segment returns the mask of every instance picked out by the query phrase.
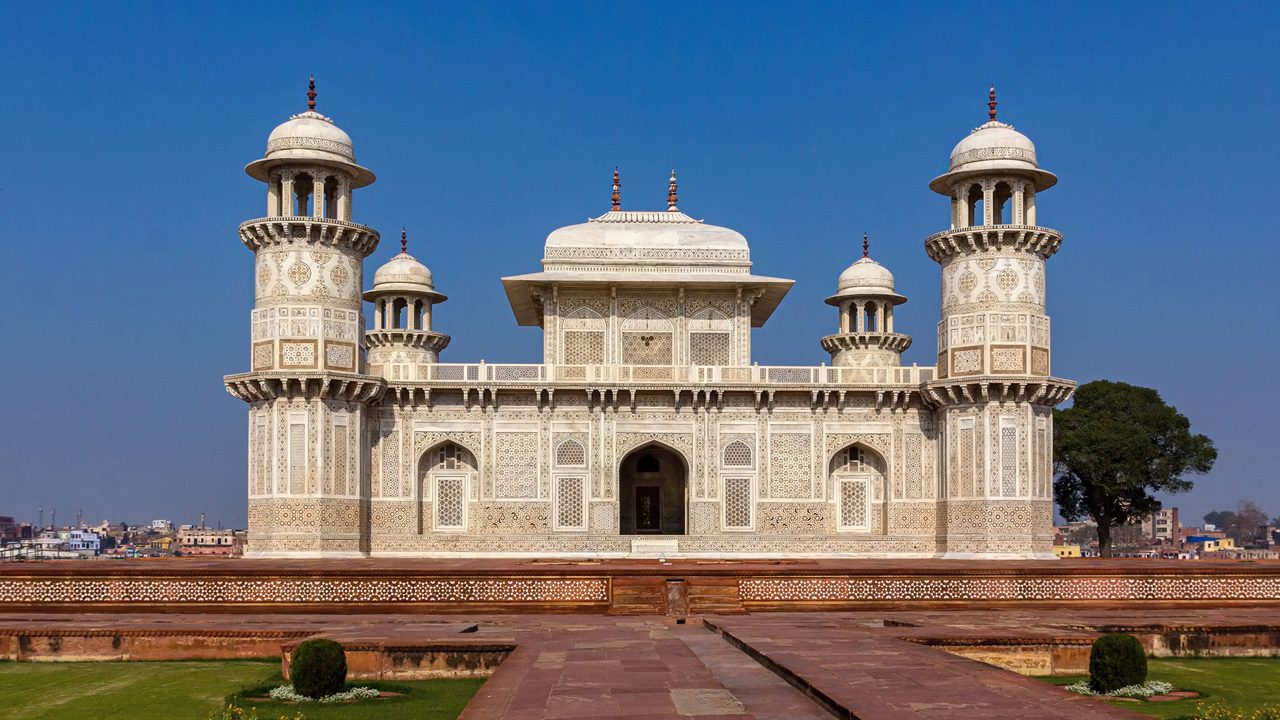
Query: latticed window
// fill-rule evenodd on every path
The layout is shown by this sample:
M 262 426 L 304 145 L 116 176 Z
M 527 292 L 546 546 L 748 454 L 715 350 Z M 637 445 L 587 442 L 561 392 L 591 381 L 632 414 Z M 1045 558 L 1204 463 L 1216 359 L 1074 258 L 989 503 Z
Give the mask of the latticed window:
M 428 468 L 432 470 L 456 470 L 460 469 L 471 470 L 476 468 L 471 453 L 465 449 L 453 443 L 446 443 L 433 450 L 428 459 Z
M 574 440 L 566 440 L 557 446 L 555 454 L 555 461 L 557 466 L 576 467 L 580 467 L 585 466 L 586 462 L 585 448 L 582 444 Z
M 604 363 L 604 332 L 589 330 L 566 330 L 563 334 L 563 364 L 572 365 L 599 365 Z
M 437 479 L 436 494 L 436 527 L 443 529 L 464 529 L 465 524 L 466 481 L 464 477 L 442 477 Z
M 750 467 L 752 464 L 752 450 L 745 442 L 739 441 L 733 441 L 724 448 L 722 462 L 724 467 Z
M 557 529 L 576 530 L 586 530 L 584 478 L 580 477 L 558 477 L 556 481 L 555 516 L 555 525 Z
M 648 331 L 650 332 L 622 332 L 622 350 L 623 364 L 634 365 L 672 365 L 673 336 L 671 332 Z
M 852 446 L 841 451 L 835 458 L 835 471 L 840 472 L 878 472 L 871 457 L 863 451 L 860 447 Z
M 870 529 L 869 516 L 869 504 L 868 481 L 864 479 L 840 479 L 837 486 L 839 507 L 838 512 L 840 530 L 853 531 L 866 531 Z
M 690 364 L 711 366 L 716 365 L 728 365 L 730 361 L 730 334 L 726 332 L 691 332 L 689 336 L 690 348 Z
M 752 514 L 753 506 L 751 492 L 751 480 L 747 478 L 727 478 L 724 482 L 724 528 L 729 529 L 750 529 L 752 525 Z
M 1016 426 L 1002 425 L 1000 429 L 1000 461 L 1001 465 L 1000 476 L 1001 481 L 1000 490 L 1000 495 L 1006 497 L 1013 497 L 1017 495 L 1018 467 L 1019 453 L 1017 431 Z

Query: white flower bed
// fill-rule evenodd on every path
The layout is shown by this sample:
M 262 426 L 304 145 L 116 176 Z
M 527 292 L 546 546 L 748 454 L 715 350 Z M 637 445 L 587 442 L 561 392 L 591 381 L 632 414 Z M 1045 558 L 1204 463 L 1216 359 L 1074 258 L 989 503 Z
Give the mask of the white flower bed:
M 1148 681 L 1142 684 L 1122 687 L 1109 693 L 1101 694 L 1096 692 L 1092 689 L 1088 680 L 1083 680 L 1063 687 L 1068 690 L 1081 695 L 1092 696 L 1139 698 L 1146 698 L 1156 695 L 1166 694 L 1174 690 L 1174 686 L 1168 682 L 1160 681 Z
M 288 702 L 309 702 L 332 703 L 375 698 L 380 697 L 380 690 L 368 687 L 358 687 L 323 697 L 317 700 L 297 693 L 292 684 L 275 687 L 267 694 L 274 700 Z

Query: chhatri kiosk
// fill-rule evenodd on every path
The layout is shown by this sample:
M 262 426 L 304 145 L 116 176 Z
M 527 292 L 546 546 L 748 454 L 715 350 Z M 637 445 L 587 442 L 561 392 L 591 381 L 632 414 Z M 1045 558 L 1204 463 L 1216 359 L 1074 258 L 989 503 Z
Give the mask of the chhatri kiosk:
M 1051 558 L 1052 410 L 1074 387 L 1050 373 L 1050 327 L 1045 310 L 1046 262 L 1062 243 L 1059 232 L 1036 225 L 1036 197 L 1057 179 L 1040 168 L 1032 141 L 996 117 L 993 89 L 988 120 L 955 145 L 948 170 L 929 184 L 949 201 L 945 229 L 925 239 L 925 252 L 941 267 L 942 293 L 936 368 L 900 365 L 911 338 L 895 331 L 894 317 L 907 299 L 895 290 L 893 274 L 864 252 L 835 281 L 833 333 L 821 339 L 832 364 L 813 367 L 762 367 L 751 360 L 751 328 L 764 325 L 793 282 L 755 273 L 744 236 L 681 212 L 673 171 L 665 210 L 624 208 L 616 171 L 610 210 L 547 236 L 541 271 L 501 279 L 518 323 L 543 331 L 542 364 L 442 363 L 450 337 L 434 328 L 435 305 L 446 301 L 427 267 L 402 247 L 364 289 L 364 260 L 379 246 L 379 232 L 354 221 L 353 192 L 374 183 L 374 173 L 357 164 L 350 137 L 316 109 L 313 86 L 307 110 L 271 131 L 264 156 L 246 169 L 267 187 L 265 216 L 241 224 L 240 239 L 256 255 L 249 372 L 225 378 L 227 389 L 249 405 L 248 505 L 250 557 L 466 556 L 871 557 Z

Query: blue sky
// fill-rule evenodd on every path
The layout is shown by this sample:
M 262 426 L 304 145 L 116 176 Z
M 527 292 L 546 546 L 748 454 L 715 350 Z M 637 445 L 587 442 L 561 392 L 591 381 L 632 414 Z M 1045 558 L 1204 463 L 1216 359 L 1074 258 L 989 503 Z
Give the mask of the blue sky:
M 1276 165 L 1280 158 L 1280 5 L 1272 3 L 883 3 L 385 4 L 311 3 L 31 3 L 8 6 L 0 35 L 0 216 L 6 231 L 0 274 L 0 369 L 7 381 L 0 418 L 0 512 L 34 520 L 37 507 L 57 508 L 58 517 L 142 521 L 156 517 L 244 524 L 245 407 L 222 389 L 221 375 L 247 369 L 253 263 L 234 233 L 240 221 L 261 215 L 263 190 L 241 167 L 261 155 L 270 128 L 304 108 L 307 73 L 316 74 L 320 108 L 353 136 L 358 157 L 380 180 L 355 196 L 355 217 L 387 236 L 367 271 L 393 255 L 397 228 L 408 226 L 412 252 L 431 267 L 449 301 L 436 312 L 437 328 L 454 336 L 444 361 L 536 361 L 541 351 L 537 329 L 516 327 L 498 277 L 536 270 L 547 232 L 607 210 L 610 172 L 621 166 L 626 207 L 661 209 L 669 167 L 679 169 L 682 210 L 746 234 L 757 272 L 798 281 L 753 346 L 761 364 L 816 364 L 827 359 L 817 340 L 837 327 L 833 310 L 821 302 L 868 230 L 874 256 L 892 269 L 910 302 L 897 313 L 897 327 L 916 338 L 905 360 L 931 365 L 938 310 L 938 268 L 924 254 L 922 239 L 947 225 L 947 201 L 926 189 L 957 141 L 985 118 L 986 85 L 998 83 L 1001 118 L 1028 134 L 1061 184 L 1038 198 L 1039 221 L 1064 232 L 1064 247 L 1048 266 L 1055 374 L 1081 381 L 1109 378 L 1155 387 L 1219 445 L 1218 467 L 1177 503 L 1190 518 L 1248 497 L 1280 515 L 1280 484 L 1274 464 L 1278 337 Z

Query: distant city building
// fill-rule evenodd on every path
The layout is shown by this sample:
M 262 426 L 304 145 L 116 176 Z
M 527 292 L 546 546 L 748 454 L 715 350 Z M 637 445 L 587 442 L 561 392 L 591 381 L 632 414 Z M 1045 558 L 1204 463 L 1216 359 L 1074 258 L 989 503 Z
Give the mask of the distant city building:
M 1143 528 L 1146 535 L 1153 540 L 1157 540 L 1172 543 L 1177 542 L 1180 536 L 1179 509 L 1175 507 L 1171 508 L 1163 508 L 1157 511 L 1143 523 Z
M 164 519 L 157 519 L 152 520 L 149 527 L 153 530 L 159 532 L 167 532 L 172 529 L 172 524 L 170 520 Z
M 1054 545 L 1053 550 L 1056 557 L 1063 558 L 1077 558 L 1082 557 L 1082 549 L 1080 545 L 1074 544 Z
M 19 525 L 13 516 L 0 516 L 0 542 L 19 539 Z
M 58 532 L 58 537 L 65 545 L 64 549 L 75 552 L 82 551 L 89 551 L 97 555 L 101 548 L 101 539 L 96 533 L 86 530 L 63 530 Z
M 184 555 L 223 555 L 227 556 L 240 553 L 240 543 L 234 530 L 226 529 L 191 528 L 178 531 L 177 551 Z
M 1234 550 L 1236 547 L 1233 539 L 1219 533 L 1209 534 L 1194 535 L 1186 538 L 1185 543 L 1201 553 L 1205 553 L 1216 552 L 1220 550 Z

